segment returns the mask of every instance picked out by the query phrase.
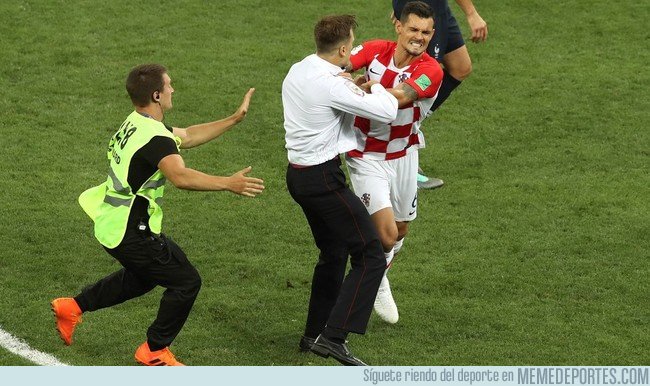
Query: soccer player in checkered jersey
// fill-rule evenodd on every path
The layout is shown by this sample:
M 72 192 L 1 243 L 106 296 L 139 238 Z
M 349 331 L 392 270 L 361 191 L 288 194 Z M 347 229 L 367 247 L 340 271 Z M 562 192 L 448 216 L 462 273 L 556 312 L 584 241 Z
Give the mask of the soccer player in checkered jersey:
M 438 62 L 425 52 L 434 32 L 434 22 L 431 8 L 423 2 L 415 1 L 407 4 L 403 9 L 400 20 L 396 21 L 397 41 L 374 40 L 366 42 L 352 51 L 351 62 L 353 71 L 365 68 L 365 75 L 360 82 L 363 89 L 378 82 L 390 91 L 398 99 L 399 107 L 397 117 L 392 123 L 386 124 L 355 116 L 354 125 L 358 148 L 347 153 L 346 160 L 354 190 L 366 207 L 378 231 L 387 261 L 387 270 L 390 266 L 396 245 L 407 234 L 409 222 L 416 218 L 417 197 L 418 149 L 424 146 L 424 138 L 419 126 L 432 106 L 438 93 L 443 77 L 443 72 Z M 374 306 L 375 310 L 382 319 L 390 323 L 396 323 L 399 317 L 387 278 L 384 274 Z
M 448 0 L 421 0 L 432 8 L 434 15 L 435 34 L 429 45 L 427 53 L 443 65 L 444 73 L 443 81 L 437 98 L 429 113 L 433 113 L 472 72 L 472 62 L 458 23 L 449 6 Z M 487 24 L 480 15 L 471 0 L 455 0 L 465 15 L 471 33 L 470 40 L 475 43 L 483 42 L 487 39 L 488 33 Z M 418 187 L 422 189 L 432 189 L 443 186 L 444 182 L 438 178 L 425 176 L 421 170 L 418 175 Z M 393 24 L 396 20 L 394 16 L 400 17 L 404 5 L 412 0 L 392 0 L 393 14 Z

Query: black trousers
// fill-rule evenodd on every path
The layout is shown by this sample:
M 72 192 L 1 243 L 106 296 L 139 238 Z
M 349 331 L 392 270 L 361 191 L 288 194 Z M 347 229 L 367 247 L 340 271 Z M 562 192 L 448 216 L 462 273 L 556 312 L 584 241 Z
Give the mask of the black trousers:
M 347 186 L 344 174 L 340 167 L 342 161 L 338 158 L 316 166 L 297 168 L 291 165 L 287 167 L 286 180 L 289 191 L 294 200 L 300 205 L 308 221 L 316 244 L 320 251 L 319 260 L 314 270 L 311 294 L 305 332 L 305 336 L 316 337 L 326 326 L 361 334 L 365 333 L 379 285 L 386 267 L 385 257 L 374 225 L 361 201 Z M 351 268 L 346 277 L 345 273 L 349 255 Z
M 190 312 L 201 286 L 201 279 L 196 269 L 188 260 L 185 254 L 177 244 L 163 235 L 155 236 L 148 232 L 135 232 L 130 230 L 121 244 L 114 249 L 106 248 L 107 252 L 120 262 L 123 268 L 87 287 L 75 298 L 83 311 L 92 311 L 112 306 L 142 295 L 150 291 L 158 285 L 165 287 L 156 318 L 147 330 L 147 340 L 152 350 L 161 349 L 170 345 L 182 328 Z

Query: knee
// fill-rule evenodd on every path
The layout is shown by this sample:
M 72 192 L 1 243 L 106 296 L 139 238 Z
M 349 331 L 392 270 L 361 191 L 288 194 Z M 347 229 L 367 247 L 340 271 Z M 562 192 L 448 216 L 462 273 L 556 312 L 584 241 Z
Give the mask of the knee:
M 390 251 L 394 246 L 398 238 L 398 230 L 396 226 L 390 226 L 384 228 L 379 231 L 380 240 L 384 251 Z
M 462 81 L 469 77 L 472 72 L 472 65 L 471 60 L 467 60 L 462 62 L 448 69 L 448 73 L 454 78 L 459 81 Z
M 196 276 L 193 282 L 193 288 L 197 288 L 196 289 L 198 293 L 198 289 L 199 291 L 202 285 L 202 280 L 201 276 L 197 272 Z
M 386 259 L 383 244 L 382 246 L 381 240 L 375 238 L 366 244 L 366 251 L 364 254 L 365 257 L 370 257 L 363 263 L 363 267 L 369 268 L 373 270 L 379 270 L 383 272 L 386 268 Z M 362 266 L 354 259 L 349 260 L 353 266 L 357 265 L 360 267 Z
M 194 273 L 186 286 L 186 292 L 191 296 L 196 297 L 198 294 L 201 288 L 202 284 L 202 279 L 199 273 L 195 269 Z
M 327 246 L 323 246 L 320 250 L 319 258 L 317 266 L 337 264 L 342 260 L 346 259 L 349 253 L 347 247 L 343 245 L 329 245 Z
M 408 233 L 408 228 L 403 228 L 405 229 L 400 229 L 398 233 L 398 237 L 397 237 L 396 241 L 399 240 L 403 239 Z

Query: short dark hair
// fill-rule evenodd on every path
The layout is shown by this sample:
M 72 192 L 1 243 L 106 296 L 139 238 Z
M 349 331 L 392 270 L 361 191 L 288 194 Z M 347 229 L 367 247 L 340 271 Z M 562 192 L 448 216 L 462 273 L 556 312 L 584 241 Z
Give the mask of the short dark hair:
M 317 51 L 319 53 L 326 53 L 338 48 L 340 44 L 344 42 L 350 38 L 350 31 L 355 29 L 358 25 L 354 15 L 332 15 L 323 17 L 315 26 L 314 33 Z
M 163 75 L 167 73 L 167 69 L 162 65 L 158 64 L 145 64 L 134 67 L 130 72 L 126 81 L 126 89 L 134 105 L 140 107 L 144 107 L 148 105 L 152 102 L 152 94 L 156 91 L 162 92 L 164 85 Z
M 405 4 L 399 16 L 400 23 L 405 23 L 410 15 L 413 14 L 421 18 L 425 19 L 430 18 L 434 18 L 433 12 L 431 8 L 427 3 L 420 1 L 410 1 Z M 395 16 L 398 17 L 398 15 Z

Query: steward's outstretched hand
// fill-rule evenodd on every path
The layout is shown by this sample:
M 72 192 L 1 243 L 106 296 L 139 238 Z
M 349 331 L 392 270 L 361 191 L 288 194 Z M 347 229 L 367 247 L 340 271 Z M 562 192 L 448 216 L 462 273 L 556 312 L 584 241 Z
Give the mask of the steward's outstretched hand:
M 253 93 L 255 92 L 255 88 L 250 88 L 245 95 L 241 104 L 237 111 L 235 113 L 235 119 L 237 123 L 243 120 L 245 117 L 247 113 Z
M 263 180 L 261 179 L 246 176 L 253 168 L 250 166 L 230 176 L 229 190 L 234 193 L 249 197 L 254 197 L 259 194 L 264 190 Z M 253 89 L 246 95 L 252 94 Z

